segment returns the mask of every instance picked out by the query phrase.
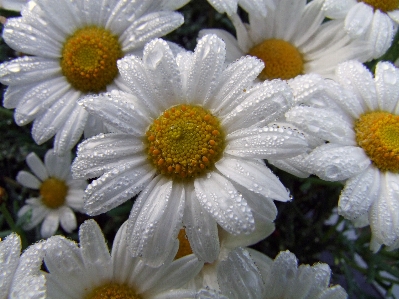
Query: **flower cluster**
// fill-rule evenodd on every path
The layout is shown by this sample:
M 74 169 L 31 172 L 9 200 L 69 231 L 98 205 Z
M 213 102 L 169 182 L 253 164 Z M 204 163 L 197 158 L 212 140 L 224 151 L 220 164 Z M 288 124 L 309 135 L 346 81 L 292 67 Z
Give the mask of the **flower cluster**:
M 296 256 L 281 246 L 275 260 L 249 247 L 279 231 L 274 220 L 294 197 L 273 170 L 279 169 L 304 180 L 308 177 L 339 182 L 344 186 L 338 202 L 338 213 L 358 227 L 371 226 L 369 248 L 376 253 L 384 245 L 389 251 L 399 248 L 399 71 L 390 61 L 379 61 L 371 72 L 372 60 L 378 59 L 390 49 L 398 28 L 399 1 L 310 0 L 207 0 L 229 22 L 232 30 L 210 28 L 199 30 L 193 52 L 163 37 L 184 24 L 183 14 L 175 11 L 186 5 L 190 0 L 60 0 L 0 1 L 5 9 L 20 11 L 20 16 L 6 19 L 2 39 L 15 51 L 16 59 L 0 63 L 0 82 L 8 86 L 4 94 L 3 107 L 14 110 L 14 122 L 21 127 L 30 123 L 32 139 L 40 146 L 53 138 L 53 148 L 47 150 L 43 163 L 33 151 L 25 157 L 32 174 L 22 169 L 16 176 L 16 183 L 34 190 L 18 212 L 18 223 L 8 223 L 27 243 L 24 231 L 33 231 L 41 222 L 40 237 L 45 239 L 29 246 L 20 257 L 21 240 L 13 233 L 0 243 L 0 298 L 155 298 L 348 298 L 342 286 L 330 284 L 332 269 L 325 263 L 299 266 Z M 115 236 L 109 238 L 107 226 L 117 227 Z M 78 225 L 79 245 L 66 237 L 75 238 Z M 107 239 L 113 240 L 111 253 L 107 246 Z M 92 217 L 104 226 L 103 231 Z M 7 204 L 0 202 L 3 210 Z

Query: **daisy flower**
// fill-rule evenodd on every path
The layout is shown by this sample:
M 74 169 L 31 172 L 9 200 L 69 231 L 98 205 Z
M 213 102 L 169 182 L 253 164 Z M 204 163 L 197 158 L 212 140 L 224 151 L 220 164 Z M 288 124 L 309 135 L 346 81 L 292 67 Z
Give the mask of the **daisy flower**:
M 346 32 L 352 37 L 357 38 L 361 37 L 367 40 L 372 50 L 372 57 L 376 59 L 383 55 L 391 45 L 394 36 L 397 30 L 399 21 L 399 2 L 396 0 L 325 0 L 322 8 L 327 17 L 343 21 L 343 25 Z
M 82 211 L 83 203 L 84 190 L 87 185 L 86 180 L 76 180 L 72 178 L 70 170 L 71 166 L 71 153 L 59 157 L 52 149 L 45 154 L 44 165 L 35 153 L 31 153 L 27 156 L 26 161 L 33 174 L 26 171 L 20 171 L 17 176 L 17 181 L 22 185 L 39 191 L 39 196 L 35 198 L 30 198 L 26 200 L 26 204 L 18 211 L 18 216 L 22 217 L 29 212 L 29 219 L 24 225 L 24 229 L 29 230 L 36 226 L 43 221 L 41 228 L 41 236 L 45 238 L 49 237 L 55 233 L 60 223 L 65 231 L 69 233 L 77 227 L 76 217 L 72 210 Z
M 288 128 L 266 125 L 283 115 L 291 107 L 292 95 L 290 88 L 285 82 L 279 80 L 261 83 L 253 83 L 263 67 L 263 63 L 254 57 L 245 57 L 225 67 L 225 43 L 214 35 L 207 35 L 199 41 L 194 52 L 181 52 L 175 58 L 166 41 L 157 39 L 146 45 L 142 59 L 132 56 L 118 61 L 119 70 L 132 92 L 114 91 L 94 97 L 89 96 L 79 102 L 85 108 L 116 128 L 121 133 L 101 134 L 81 143 L 72 170 L 76 178 L 89 178 L 100 177 L 87 186 L 85 198 L 85 210 L 90 216 L 104 213 L 141 192 L 133 207 L 128 225 L 130 249 L 135 256 L 139 256 L 153 265 L 159 265 L 172 248 L 183 222 L 193 251 L 207 263 L 218 254 L 211 250 L 218 247 L 217 223 L 230 234 L 250 233 L 255 228 L 255 219 L 267 219 L 270 200 L 290 201 L 289 193 L 279 180 L 260 159 L 269 158 L 284 158 L 299 155 L 307 150 L 307 143 L 301 134 Z
M 44 253 L 43 241 L 32 245 L 25 250 L 20 257 L 21 247 L 21 241 L 19 236 L 13 233 L 0 242 L 0 298 L 5 299 L 10 298 L 42 299 L 46 298 L 46 280 L 44 274 L 40 270 Z
M 110 253 L 107 247 L 106 242 L 100 228 L 94 220 L 87 220 L 79 228 L 80 245 L 62 236 L 53 236 L 46 241 L 44 262 L 50 274 L 46 275 L 48 298 L 127 298 L 131 299 L 174 298 L 193 298 L 195 294 L 194 290 L 183 290 L 179 288 L 196 275 L 203 265 L 193 254 L 173 262 L 173 257 L 176 252 L 176 248 L 161 267 L 155 268 L 148 267 L 138 258 L 133 258 L 127 249 L 126 238 L 126 223 L 123 224 L 117 233 Z
M 259 9 L 255 6 L 247 8 L 249 17 L 249 24 L 244 24 L 236 13 L 230 16 L 236 30 L 237 40 L 227 31 L 215 29 L 201 30 L 200 36 L 211 33 L 216 34 L 226 42 L 227 54 L 227 61 L 233 61 L 247 54 L 255 56 L 264 61 L 265 66 L 258 79 L 267 80 L 278 78 L 287 80 L 302 74 L 317 73 L 326 77 L 333 76 L 335 67 L 338 63 L 352 59 L 356 59 L 363 62 L 371 59 L 370 54 L 365 42 L 351 39 L 341 28 L 341 22 L 337 21 L 323 22 L 325 16 L 322 10 L 323 0 L 304 1 L 292 0 L 273 0 L 275 9 L 265 17 L 259 14 Z M 270 0 L 262 0 L 264 7 L 270 6 Z
M 14 117 L 17 125 L 25 125 L 33 120 L 32 135 L 37 144 L 41 144 L 55 135 L 54 148 L 57 153 L 62 154 L 71 149 L 79 140 L 83 132 L 89 137 L 107 130 L 94 116 L 89 116 L 85 110 L 77 104 L 77 100 L 86 94 L 95 94 L 108 90 L 124 87 L 118 72 L 116 61 L 124 56 L 141 51 L 145 43 L 155 37 L 163 36 L 183 24 L 183 15 L 172 11 L 185 4 L 189 0 L 162 0 L 140 1 L 107 0 L 100 3 L 96 0 L 82 1 L 62 0 L 58 1 L 46 0 L 28 1 L 21 13 L 22 17 L 7 20 L 2 37 L 11 48 L 30 55 L 0 65 L 0 82 L 9 86 L 4 97 L 4 108 L 16 108 Z
M 393 249 L 399 247 L 399 117 L 399 69 L 387 62 L 378 62 L 374 77 L 360 62 L 350 61 L 338 66 L 336 76 L 339 84 L 329 81 L 330 88 L 324 101 L 329 104 L 316 106 L 311 104 L 294 108 L 286 114 L 287 119 L 306 131 L 323 139 L 329 141 L 313 150 L 306 159 L 306 163 L 311 171 L 322 179 L 330 181 L 346 181 L 338 203 L 338 212 L 346 218 L 353 221 L 356 226 L 364 226 L 370 224 L 372 233 L 371 249 L 376 252 L 382 243 Z

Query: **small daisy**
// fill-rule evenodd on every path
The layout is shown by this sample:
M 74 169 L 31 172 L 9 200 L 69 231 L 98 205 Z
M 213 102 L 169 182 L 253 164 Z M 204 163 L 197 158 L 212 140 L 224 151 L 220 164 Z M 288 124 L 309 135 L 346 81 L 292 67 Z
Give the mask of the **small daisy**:
M 4 9 L 16 11 L 21 11 L 22 8 L 25 3 L 27 3 L 28 0 L 0 0 L 0 7 L 4 8 Z
M 381 62 L 377 64 L 374 80 L 369 71 L 359 62 L 351 61 L 338 65 L 336 77 L 339 83 L 327 82 L 330 87 L 324 99 L 319 99 L 319 105 L 311 104 L 294 108 L 286 114 L 288 120 L 292 122 L 305 131 L 328 141 L 311 152 L 306 159 L 306 163 L 311 171 L 322 179 L 330 181 L 346 181 L 344 189 L 341 194 L 338 206 L 338 212 L 346 218 L 353 221 L 356 226 L 364 226 L 370 224 L 372 232 L 371 250 L 377 251 L 383 243 L 392 249 L 399 248 L 399 88 L 399 69 L 387 62 Z M 327 103 L 323 108 L 322 101 Z
M 25 250 L 20 257 L 21 247 L 20 237 L 15 234 L 11 234 L 2 241 L 0 243 L 0 298 L 4 299 L 11 298 L 38 299 L 42 299 L 46 298 L 46 281 L 44 273 L 40 271 L 44 254 L 43 241 L 32 245 Z
M 39 196 L 35 198 L 30 198 L 26 200 L 26 204 L 18 212 L 18 217 L 23 217 L 26 213 L 30 213 L 29 220 L 24 224 L 24 229 L 29 230 L 36 226 L 43 221 L 41 228 L 41 236 L 45 238 L 49 237 L 55 233 L 60 223 L 65 231 L 69 233 L 77 227 L 76 217 L 72 210 L 82 211 L 83 203 L 84 190 L 88 183 L 83 180 L 74 180 L 71 175 L 70 169 L 71 161 L 71 157 L 70 153 L 63 156 L 58 156 L 53 150 L 49 150 L 45 156 L 44 165 L 35 153 L 31 153 L 27 156 L 26 161 L 34 175 L 25 171 L 20 171 L 17 176 L 17 181 L 23 186 L 34 189 L 39 190 Z
M 336 19 L 343 20 L 343 25 L 346 31 L 351 37 L 356 38 L 362 37 L 366 39 L 370 45 L 372 50 L 372 57 L 376 59 L 383 55 L 391 45 L 394 36 L 397 30 L 399 21 L 399 0 L 325 0 L 322 8 L 325 12 L 326 16 L 332 19 Z
M 3 38 L 11 48 L 30 55 L 0 65 L 0 82 L 9 86 L 4 97 L 4 108 L 15 108 L 15 120 L 18 125 L 25 125 L 33 120 L 32 135 L 37 144 L 41 144 L 55 135 L 54 146 L 55 151 L 62 154 L 71 149 L 79 140 L 83 132 L 88 137 L 107 130 L 94 116 L 89 116 L 85 110 L 77 104 L 77 100 L 86 94 L 95 94 L 116 88 L 124 88 L 115 61 L 129 54 L 140 53 L 145 43 L 155 37 L 163 36 L 183 24 L 183 15 L 172 11 L 185 4 L 189 0 L 162 0 L 140 1 L 106 0 L 100 3 L 96 0 L 80 1 L 58 0 L 37 0 L 28 2 L 22 11 L 22 17 L 9 19 L 6 24 L 3 33 Z
M 187 289 L 178 289 L 199 272 L 203 264 L 193 254 L 177 260 L 172 261 L 177 248 L 172 253 L 160 268 L 152 268 L 143 264 L 139 258 L 133 258 L 127 249 L 126 238 L 126 223 L 123 224 L 116 235 L 111 252 L 107 248 L 106 242 L 100 228 L 94 220 L 87 220 L 79 228 L 80 245 L 62 236 L 54 236 L 47 240 L 46 244 L 44 261 L 49 273 L 46 277 L 47 281 L 47 292 L 48 298 L 83 298 L 87 299 L 100 298 L 148 299 L 157 298 L 194 298 L 195 291 Z
M 79 102 L 90 112 L 94 113 L 122 133 L 102 134 L 87 140 L 79 145 L 77 157 L 71 167 L 76 178 L 99 178 L 93 181 L 86 190 L 85 201 L 85 210 L 90 216 L 103 213 L 119 205 L 142 191 L 135 203 L 129 219 L 129 242 L 132 253 L 155 265 L 159 265 L 174 243 L 183 222 L 193 251 L 208 263 L 218 254 L 206 252 L 218 247 L 217 223 L 230 234 L 250 233 L 255 228 L 255 218 L 267 220 L 270 200 L 289 201 L 290 197 L 285 187 L 260 159 L 269 158 L 288 158 L 307 151 L 307 143 L 302 135 L 288 128 L 266 125 L 284 114 L 291 107 L 292 95 L 290 88 L 285 82 L 278 80 L 261 83 L 253 83 L 263 67 L 263 63 L 254 57 L 245 57 L 225 67 L 225 43 L 214 35 L 207 35 L 199 41 L 194 53 L 182 52 L 175 58 L 167 43 L 158 38 L 145 46 L 143 59 L 132 56 L 119 60 L 118 66 L 122 76 L 131 90 L 131 94 L 120 91 L 114 91 L 94 97 L 89 96 Z
M 262 81 L 278 78 L 283 79 L 291 79 L 301 74 L 316 73 L 326 77 L 332 77 L 337 64 L 351 59 L 356 59 L 363 62 L 371 59 L 370 54 L 365 42 L 351 39 L 341 28 L 341 24 L 338 20 L 323 23 L 324 13 L 321 9 L 324 0 L 303 1 L 293 0 L 274 0 L 274 9 L 265 17 L 260 14 L 256 6 L 247 8 L 249 16 L 249 24 L 244 24 L 236 13 L 230 16 L 236 30 L 237 40 L 227 31 L 215 29 L 201 30 L 200 36 L 211 33 L 216 34 L 226 42 L 228 61 L 233 61 L 247 54 L 255 56 L 264 61 L 265 67 L 259 77 Z M 264 7 L 270 6 L 270 0 L 262 0 Z

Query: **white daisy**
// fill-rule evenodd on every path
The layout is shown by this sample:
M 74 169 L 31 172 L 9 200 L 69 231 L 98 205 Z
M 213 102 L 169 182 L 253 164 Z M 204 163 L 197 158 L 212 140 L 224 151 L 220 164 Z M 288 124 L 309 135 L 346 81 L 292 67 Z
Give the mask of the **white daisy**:
M 362 37 L 367 40 L 372 50 L 372 57 L 376 59 L 383 55 L 391 45 L 394 36 L 397 30 L 399 21 L 399 2 L 395 0 L 324 0 L 323 9 L 328 18 L 342 20 L 344 28 L 349 35 L 354 38 Z
M 0 298 L 5 299 L 16 299 L 20 298 L 29 299 L 42 299 L 46 298 L 46 281 L 44 273 L 40 271 L 44 254 L 43 245 L 42 242 L 34 244 L 26 249 L 20 257 L 21 247 L 20 237 L 15 234 L 11 234 L 2 241 L 0 243 Z
M 126 238 L 126 222 L 122 225 L 115 237 L 111 253 L 110 254 L 100 228 L 94 220 L 87 220 L 79 228 L 80 245 L 62 236 L 54 236 L 47 240 L 46 244 L 44 261 L 49 273 L 46 277 L 48 298 L 105 298 L 100 295 L 107 293 L 106 298 L 146 299 L 159 298 L 193 298 L 195 294 L 193 290 L 179 290 L 186 282 L 194 277 L 200 270 L 203 264 L 193 254 L 175 261 L 172 260 L 177 250 L 176 246 L 172 253 L 160 268 L 152 268 L 147 266 L 138 258 L 133 258 L 127 249 Z
M 89 117 L 86 111 L 76 101 L 85 95 L 124 87 L 116 65 L 117 60 L 131 53 L 139 53 L 146 42 L 155 37 L 163 36 L 183 24 L 183 15 L 172 11 L 185 4 L 189 0 L 162 0 L 140 1 L 105 0 L 100 3 L 96 0 L 80 1 L 58 0 L 36 0 L 28 2 L 22 11 L 22 17 L 8 20 L 3 31 L 3 37 L 9 46 L 16 50 L 30 55 L 0 65 L 0 82 L 9 86 L 4 97 L 4 108 L 15 108 L 15 120 L 18 125 L 24 125 L 34 120 L 32 130 L 32 136 L 39 145 L 55 135 L 54 148 L 57 153 L 63 153 L 71 149 L 78 142 L 84 130 L 87 136 L 92 136 L 106 130 L 94 116 Z
M 4 8 L 4 9 L 16 11 L 21 11 L 22 8 L 25 3 L 27 3 L 28 0 L 0 0 L 0 7 Z
M 287 128 L 266 125 L 284 114 L 291 106 L 292 94 L 288 85 L 282 80 L 253 84 L 264 64 L 254 57 L 245 57 L 225 67 L 225 44 L 214 35 L 208 35 L 199 41 L 194 53 L 184 52 L 174 57 L 166 42 L 156 39 L 145 46 L 143 59 L 128 56 L 118 62 L 118 68 L 133 94 L 115 91 L 94 97 L 87 97 L 80 102 L 90 113 L 94 113 L 122 133 L 100 135 L 87 140 L 79 145 L 77 157 L 72 166 L 74 175 L 78 178 L 100 177 L 86 189 L 85 209 L 88 214 L 95 215 L 108 211 L 142 191 L 135 203 L 129 219 L 129 235 L 130 249 L 135 256 L 139 255 L 149 263 L 159 265 L 172 247 L 183 222 L 193 251 L 204 261 L 211 262 L 217 255 L 214 249 L 218 247 L 217 223 L 230 234 L 248 233 L 254 230 L 255 219 L 267 219 L 271 199 L 286 201 L 290 199 L 287 190 L 259 158 L 284 158 L 298 155 L 307 150 L 307 144 L 301 134 Z
M 356 226 L 362 226 L 370 224 L 372 232 L 371 250 L 377 251 L 382 243 L 393 249 L 399 247 L 399 100 L 399 69 L 387 62 L 381 62 L 377 64 L 374 80 L 369 71 L 359 62 L 351 61 L 341 64 L 337 69 L 337 79 L 340 84 L 332 82 L 326 82 L 329 88 L 324 99 L 319 99 L 318 106 L 309 102 L 307 106 L 295 107 L 286 114 L 287 118 L 302 129 L 329 142 L 318 147 L 307 157 L 306 162 L 312 172 L 324 180 L 335 181 L 347 180 L 339 201 L 338 212 L 346 218 L 352 220 Z M 327 104 L 323 107 L 323 101 Z
M 200 36 L 211 33 L 216 34 L 226 42 L 228 61 L 233 61 L 247 54 L 256 56 L 265 62 L 265 67 L 259 77 L 262 80 L 279 78 L 284 79 L 289 79 L 305 73 L 317 73 L 326 77 L 333 76 L 335 67 L 338 63 L 352 59 L 356 59 L 363 62 L 371 58 L 370 54 L 365 42 L 351 39 L 341 28 L 341 21 L 332 21 L 323 23 L 324 13 L 321 9 L 324 0 L 313 0 L 308 3 L 304 0 L 274 0 L 275 9 L 265 17 L 260 14 L 258 7 L 248 7 L 249 24 L 244 24 L 236 13 L 230 16 L 236 30 L 237 40 L 227 31 L 215 29 L 201 30 Z M 270 0 L 262 0 L 264 8 L 270 4 Z
M 43 221 L 41 228 L 41 236 L 45 238 L 49 237 L 55 233 L 60 223 L 65 231 L 69 233 L 77 227 L 76 217 L 73 210 L 82 212 L 84 191 L 87 185 L 86 180 L 76 180 L 71 177 L 71 153 L 59 157 L 52 149 L 45 154 L 44 165 L 35 153 L 30 153 L 26 158 L 27 163 L 34 175 L 26 171 L 20 171 L 17 176 L 17 181 L 23 186 L 34 189 L 39 190 L 39 196 L 35 198 L 30 198 L 26 200 L 26 204 L 18 211 L 18 216 L 22 217 L 27 213 L 29 213 L 28 221 L 24 224 L 24 229 L 29 230 L 36 226 Z

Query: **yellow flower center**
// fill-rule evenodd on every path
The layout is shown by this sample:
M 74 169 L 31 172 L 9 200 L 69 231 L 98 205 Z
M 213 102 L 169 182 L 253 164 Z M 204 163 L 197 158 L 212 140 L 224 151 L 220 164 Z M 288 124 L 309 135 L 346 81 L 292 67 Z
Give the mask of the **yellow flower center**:
M 63 205 L 65 201 L 68 191 L 68 187 L 65 182 L 56 178 L 50 177 L 43 182 L 40 187 L 40 193 L 42 200 L 43 204 L 50 208 L 54 209 L 59 207 Z
M 268 39 L 257 45 L 250 50 L 248 54 L 257 57 L 263 61 L 265 65 L 265 67 L 259 76 L 259 79 L 263 80 L 282 79 L 287 80 L 295 77 L 303 73 L 304 60 L 301 54 L 296 47 L 295 47 L 288 42 L 278 39 Z
M 387 12 L 392 11 L 399 8 L 399 0 L 361 0 L 361 2 L 363 2 L 371 6 L 376 10 L 380 10 L 384 12 Z
M 113 82 L 118 73 L 117 65 L 116 63 L 118 59 L 122 58 L 123 54 L 117 37 L 111 34 L 108 30 L 94 26 L 90 26 L 78 30 L 67 39 L 62 50 L 61 66 L 63 74 L 67 80 L 74 88 L 83 92 L 97 92 L 104 91 L 107 85 Z
M 224 135 L 219 124 L 219 120 L 208 111 L 198 106 L 184 105 L 179 105 L 166 110 L 159 118 L 155 120 L 146 133 L 146 138 L 148 145 L 148 155 L 151 162 L 158 170 L 162 174 L 170 176 L 173 178 L 194 178 L 204 173 L 213 167 L 214 163 L 220 158 L 224 148 Z
M 359 146 L 361 146 L 372 161 L 381 171 L 399 172 L 399 115 L 394 115 L 390 113 L 380 111 L 382 112 L 374 112 L 362 114 L 355 124 L 356 140 Z
M 107 283 L 97 287 L 90 291 L 90 293 L 83 298 L 86 299 L 139 299 L 141 298 L 137 295 L 136 295 L 134 291 L 125 284 L 111 283 Z
M 175 259 L 178 259 L 187 255 L 189 255 L 193 253 L 191 246 L 188 239 L 186 235 L 185 229 L 181 229 L 178 235 L 179 244 L 179 248 L 177 253 L 176 254 Z

